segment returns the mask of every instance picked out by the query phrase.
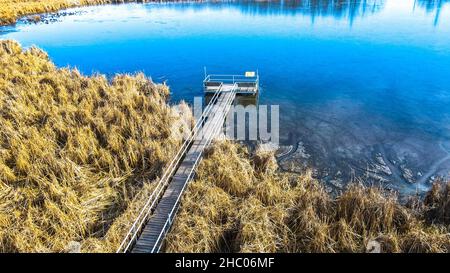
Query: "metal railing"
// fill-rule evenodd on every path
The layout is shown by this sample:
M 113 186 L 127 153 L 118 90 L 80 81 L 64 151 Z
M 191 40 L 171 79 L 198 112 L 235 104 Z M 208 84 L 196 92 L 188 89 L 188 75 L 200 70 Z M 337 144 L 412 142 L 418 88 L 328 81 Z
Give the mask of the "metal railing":
M 218 113 L 213 117 L 218 119 L 210 125 L 213 128 L 204 144 L 204 148 L 209 146 L 216 134 L 220 132 L 219 130 L 223 123 L 229 110 L 236 95 L 237 83 L 235 83 L 232 89 L 232 93 L 225 103 L 225 107 L 226 107 L 222 113 Z M 164 225 L 162 230 L 159 235 L 151 252 L 152 253 L 159 252 L 162 245 L 161 241 L 164 237 L 170 228 L 173 222 L 173 220 L 179 208 L 179 204 L 181 200 L 181 198 L 188 183 L 185 183 L 177 198 L 175 203 L 171 211 L 168 215 L 167 219 Z M 202 158 L 204 149 L 201 149 L 200 154 L 197 158 L 188 176 L 187 181 L 190 181 L 193 176 L 196 167 Z
M 137 239 L 137 238 L 148 218 L 152 212 L 161 196 L 164 192 L 164 190 L 177 169 L 179 164 L 193 142 L 199 131 L 202 128 L 203 124 L 211 111 L 220 94 L 222 83 L 208 104 L 200 117 L 191 131 L 189 137 L 185 140 L 175 156 L 168 166 L 167 165 L 166 170 L 161 178 L 147 201 L 144 205 L 116 252 L 117 253 L 128 252 L 130 248 Z
M 259 75 L 257 74 L 254 76 L 249 77 L 244 75 L 229 75 L 223 74 L 225 75 L 213 74 L 209 74 L 211 75 L 207 75 L 203 81 L 204 86 L 205 86 L 209 83 L 216 83 L 233 84 L 238 83 L 236 84 L 243 83 L 253 83 L 258 86 L 259 80 Z

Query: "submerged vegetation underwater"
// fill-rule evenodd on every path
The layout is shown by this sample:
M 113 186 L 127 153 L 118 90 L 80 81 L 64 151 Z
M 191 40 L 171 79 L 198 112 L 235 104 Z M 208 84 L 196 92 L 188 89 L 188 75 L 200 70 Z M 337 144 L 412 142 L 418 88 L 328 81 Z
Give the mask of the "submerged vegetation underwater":
M 167 238 L 165 251 L 170 252 L 358 252 L 371 251 L 371 246 L 378 243 L 382 252 L 450 252 L 449 216 L 450 202 L 450 184 L 436 184 L 423 200 L 414 197 L 405 205 L 400 204 L 395 195 L 376 188 L 368 188 L 356 184 L 351 186 L 337 197 L 330 196 L 319 182 L 311 177 L 310 173 L 295 175 L 277 172 L 277 164 L 271 152 L 260 152 L 250 155 L 244 147 L 228 142 L 220 142 L 212 147 L 199 167 L 196 179 L 190 183 L 182 201 L 182 205 L 172 230 Z

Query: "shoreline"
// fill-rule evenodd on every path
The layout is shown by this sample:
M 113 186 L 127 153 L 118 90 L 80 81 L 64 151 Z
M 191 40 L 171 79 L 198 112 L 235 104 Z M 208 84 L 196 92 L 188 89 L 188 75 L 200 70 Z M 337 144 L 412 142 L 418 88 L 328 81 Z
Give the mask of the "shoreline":
M 6 26 L 15 24 L 21 19 L 25 19 L 30 22 L 39 22 L 43 15 L 54 12 L 57 12 L 71 8 L 91 6 L 98 6 L 110 4 L 117 5 L 131 3 L 143 4 L 146 3 L 182 2 L 184 0 L 106 0 L 81 0 L 77 1 L 63 0 L 52 0 L 36 1 L 30 0 L 23 3 L 17 3 L 10 0 L 5 0 L 4 6 L 0 10 L 0 26 Z M 29 20 L 25 17 L 30 17 Z M 203 0 L 199 0 L 195 2 L 202 1 Z

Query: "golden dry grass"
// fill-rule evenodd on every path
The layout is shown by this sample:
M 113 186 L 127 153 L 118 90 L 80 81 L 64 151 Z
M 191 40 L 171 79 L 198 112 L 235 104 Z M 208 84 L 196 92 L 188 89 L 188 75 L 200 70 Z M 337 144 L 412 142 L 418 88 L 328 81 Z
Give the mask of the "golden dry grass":
M 1 0 L 0 11 L 0 25 L 3 25 L 15 23 L 17 19 L 25 15 L 52 12 L 67 8 L 79 6 L 94 5 L 117 3 L 136 2 L 148 2 L 150 1 L 136 0 Z
M 400 204 L 395 196 L 377 188 L 367 188 L 361 185 L 352 185 L 341 195 L 333 197 L 326 193 L 322 185 L 312 178 L 310 173 L 295 175 L 277 172 L 267 152 L 258 152 L 251 157 L 245 149 L 229 142 L 221 142 L 215 144 L 207 154 L 204 161 L 200 164 L 197 177 L 189 186 L 173 228 L 166 239 L 165 252 L 188 252 L 193 251 L 224 252 L 228 251 L 251 252 L 361 252 L 370 251 L 373 244 L 378 244 L 383 252 L 450 252 L 450 235 L 447 221 L 449 198 L 448 192 L 449 186 L 436 186 L 422 204 L 422 209 L 412 209 Z M 209 211 L 220 211 L 221 218 L 214 217 Z M 441 224 L 437 225 L 429 221 L 431 214 Z M 217 198 L 226 202 L 215 201 Z
M 173 135 L 178 131 L 188 129 L 188 124 L 180 121 L 184 115 L 190 121 L 189 107 L 183 106 L 179 112 L 166 103 L 169 93 L 168 86 L 154 84 L 142 74 L 130 75 L 117 75 L 110 82 L 105 76 L 97 75 L 90 77 L 83 76 L 75 69 L 58 69 L 48 58 L 45 52 L 33 47 L 24 51 L 17 42 L 0 40 L 0 230 L 0 252 L 32 252 L 65 251 L 71 241 L 81 243 L 81 251 L 114 251 L 153 186 L 150 181 L 156 178 L 181 142 Z
M 450 224 L 450 184 L 440 183 L 435 183 L 432 188 L 428 193 L 425 198 L 424 202 L 425 216 L 428 223 L 437 223 Z

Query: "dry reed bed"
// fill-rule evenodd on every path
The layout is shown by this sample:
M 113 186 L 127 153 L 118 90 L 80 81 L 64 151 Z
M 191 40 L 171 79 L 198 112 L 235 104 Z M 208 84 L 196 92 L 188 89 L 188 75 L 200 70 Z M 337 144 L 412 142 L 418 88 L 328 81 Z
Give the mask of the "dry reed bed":
M 0 11 L 0 26 L 3 25 L 14 24 L 20 18 L 27 15 L 36 15 L 34 16 L 30 16 L 32 20 L 36 22 L 42 20 L 38 14 L 43 13 L 55 12 L 60 10 L 74 7 L 94 5 L 113 4 L 117 4 L 137 2 L 137 3 L 156 2 L 173 2 L 190 1 L 188 0 L 1 0 Z M 195 0 L 199 2 L 203 0 Z
M 188 129 L 190 111 L 186 105 L 177 110 L 166 103 L 169 93 L 168 86 L 154 84 L 142 74 L 115 76 L 110 83 L 103 75 L 83 76 L 75 69 L 57 69 L 44 52 L 34 47 L 23 51 L 18 43 L 11 41 L 0 41 L 0 244 L 0 252 L 30 252 L 65 251 L 71 241 L 81 243 L 81 251 L 113 251 L 116 247 L 152 189 L 152 183 L 148 183 L 159 174 L 181 142 L 175 133 Z
M 395 196 L 376 188 L 367 188 L 360 185 L 353 185 L 336 198 L 329 196 L 321 185 L 307 173 L 302 176 L 278 173 L 272 154 L 265 152 L 251 156 L 244 148 L 227 142 L 215 143 L 199 167 L 197 178 L 190 185 L 183 199 L 182 206 L 173 228 L 166 239 L 166 252 L 173 252 L 311 252 L 364 252 L 375 242 L 381 245 L 381 252 L 450 252 L 450 242 L 448 210 L 450 200 L 449 185 L 436 185 L 423 201 L 414 200 L 415 207 L 399 204 Z
M 2 0 L 0 8 L 0 25 L 14 24 L 16 20 L 25 15 L 43 13 L 52 12 L 67 8 L 81 6 L 91 5 L 110 4 L 115 3 L 138 2 L 149 2 L 151 1 L 135 0 Z

